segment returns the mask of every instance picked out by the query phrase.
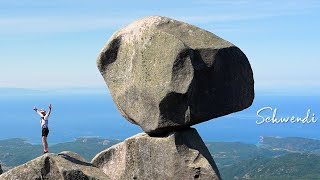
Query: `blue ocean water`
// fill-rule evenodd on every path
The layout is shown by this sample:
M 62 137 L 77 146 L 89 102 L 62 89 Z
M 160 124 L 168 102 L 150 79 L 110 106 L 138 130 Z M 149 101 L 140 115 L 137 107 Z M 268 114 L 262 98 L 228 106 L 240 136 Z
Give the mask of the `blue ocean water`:
M 41 143 L 40 121 L 39 117 L 33 110 L 34 104 L 39 108 L 47 108 L 48 103 L 52 103 L 53 109 L 49 124 L 50 129 L 49 140 L 50 143 L 56 143 L 70 141 L 78 137 L 85 136 L 97 136 L 105 138 L 116 139 L 122 140 L 143 131 L 139 127 L 128 122 L 120 115 L 111 98 L 108 94 L 87 94 L 53 93 L 53 94 L 0 96 L 0 139 L 15 138 L 15 137 L 24 138 L 33 143 Z M 259 109 L 266 107 L 277 108 L 277 118 L 283 117 L 294 116 L 305 117 L 309 108 L 310 110 L 310 119 L 314 112 L 316 118 L 320 117 L 320 100 L 320 96 L 271 96 L 263 95 L 259 96 L 257 93 L 252 106 L 240 112 L 233 113 L 229 115 L 211 120 L 194 126 L 205 141 L 237 141 L 249 143 L 258 143 L 260 136 L 301 137 L 313 138 L 320 139 L 320 118 L 317 123 L 301 124 L 303 123 L 286 123 L 280 124 L 266 123 L 259 125 L 255 122 L 263 120 L 256 114 Z M 265 117 L 272 116 L 272 111 L 267 110 L 260 114 Z

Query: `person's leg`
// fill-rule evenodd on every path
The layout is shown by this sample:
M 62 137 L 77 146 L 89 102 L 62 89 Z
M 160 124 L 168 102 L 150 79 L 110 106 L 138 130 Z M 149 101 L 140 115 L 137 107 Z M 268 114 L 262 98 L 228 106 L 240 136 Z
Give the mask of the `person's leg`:
M 47 150 L 47 138 L 44 136 L 42 136 L 42 139 L 43 149 L 45 153 Z
M 48 148 L 47 137 L 49 133 L 49 129 L 47 127 L 47 130 L 45 138 L 45 143 L 46 151 L 48 151 Z
M 42 131 L 42 142 L 44 150 L 44 153 L 48 152 L 48 148 L 47 137 L 49 132 L 48 128 L 43 128 Z
M 47 138 L 46 136 L 43 136 L 44 142 L 44 152 L 47 152 L 48 151 L 48 147 Z

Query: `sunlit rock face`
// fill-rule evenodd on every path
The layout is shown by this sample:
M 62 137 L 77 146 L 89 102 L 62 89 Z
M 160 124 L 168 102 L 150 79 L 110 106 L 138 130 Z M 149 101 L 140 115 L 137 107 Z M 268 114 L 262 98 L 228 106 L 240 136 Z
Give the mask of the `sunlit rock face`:
M 195 129 L 186 129 L 184 130 L 174 132 L 165 137 L 152 137 L 145 133 L 141 133 L 131 137 L 122 142 L 107 149 L 101 152 L 94 157 L 91 163 L 102 170 L 110 179 L 115 180 L 142 179 L 150 179 L 160 180 L 164 179 L 177 180 L 192 180 L 196 179 L 207 180 L 216 180 L 220 179 L 219 171 L 210 153 L 199 135 Z
M 252 70 L 246 55 L 236 46 L 212 33 L 189 24 L 168 18 L 157 16 L 150 16 L 134 22 L 114 33 L 100 53 L 97 60 L 98 67 L 105 80 L 113 99 L 121 114 L 129 121 L 140 126 L 145 132 L 152 136 L 161 136 L 171 131 L 184 128 L 205 121 L 245 109 L 252 104 L 254 97 L 254 83 Z

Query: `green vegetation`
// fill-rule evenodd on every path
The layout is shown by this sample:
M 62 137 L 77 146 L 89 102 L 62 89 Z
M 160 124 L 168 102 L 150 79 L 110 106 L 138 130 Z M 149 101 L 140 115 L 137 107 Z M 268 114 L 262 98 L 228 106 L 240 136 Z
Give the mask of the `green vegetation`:
M 27 142 L 26 140 L 22 139 L 14 138 L 16 139 L 0 140 L 0 163 L 5 167 L 11 167 L 19 165 L 31 160 L 43 154 L 43 150 L 42 145 L 33 145 Z M 121 142 L 117 140 L 111 140 L 96 138 L 79 138 L 75 140 L 76 141 L 57 144 L 49 147 L 50 152 L 54 153 L 58 153 L 64 151 L 71 151 L 77 153 L 89 161 L 98 153 L 103 150 L 115 144 Z M 4 170 L 7 168 L 3 168 Z
M 71 151 L 76 153 L 80 155 L 88 161 L 90 162 L 91 160 L 95 155 L 103 150 L 108 148 L 115 144 L 119 143 L 121 141 L 117 140 L 110 140 L 98 138 L 78 138 L 73 142 L 60 143 L 50 147 L 50 152 L 57 153 L 64 151 Z
M 8 166 L 10 167 L 22 164 L 26 162 L 39 156 L 43 152 L 42 147 L 42 145 L 33 145 L 29 143 L 28 143 L 23 139 L 10 139 L 6 140 L 0 140 L 0 161 L 2 165 Z
M 320 140 L 314 139 L 310 139 L 298 137 L 279 138 L 273 137 L 262 137 L 259 147 L 266 149 L 277 150 L 284 150 L 290 152 L 305 152 L 309 153 L 318 154 L 320 155 Z
M 258 157 L 247 160 L 242 161 L 231 166 L 220 169 L 223 179 L 229 180 L 234 179 L 244 179 L 267 180 L 303 180 L 320 179 L 320 156 L 312 154 L 291 153 L 275 157 Z
M 284 138 L 268 137 L 262 137 L 261 141 L 258 146 L 251 144 L 246 144 L 238 142 L 210 142 L 206 144 L 216 163 L 224 180 L 233 179 L 277 180 L 296 179 L 320 179 L 320 140 L 295 137 Z
M 287 153 L 286 151 L 276 151 L 265 149 L 260 148 L 255 145 L 251 144 L 247 144 L 238 142 L 210 142 L 206 143 L 207 146 L 209 151 L 213 157 L 218 167 L 219 168 L 223 168 L 223 167 L 232 165 L 232 164 L 240 162 L 240 161 L 248 159 L 259 156 L 270 157 L 279 155 Z

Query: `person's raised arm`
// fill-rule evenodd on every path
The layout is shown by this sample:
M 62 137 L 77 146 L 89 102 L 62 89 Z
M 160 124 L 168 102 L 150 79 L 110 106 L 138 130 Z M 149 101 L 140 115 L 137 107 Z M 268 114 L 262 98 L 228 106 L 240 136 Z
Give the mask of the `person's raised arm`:
M 52 106 L 53 105 L 49 104 L 49 110 L 47 114 L 46 115 L 48 118 L 50 116 L 52 108 Z
M 35 105 L 33 109 L 36 111 L 37 115 L 38 113 L 42 118 L 42 115 L 38 109 L 37 109 Z

